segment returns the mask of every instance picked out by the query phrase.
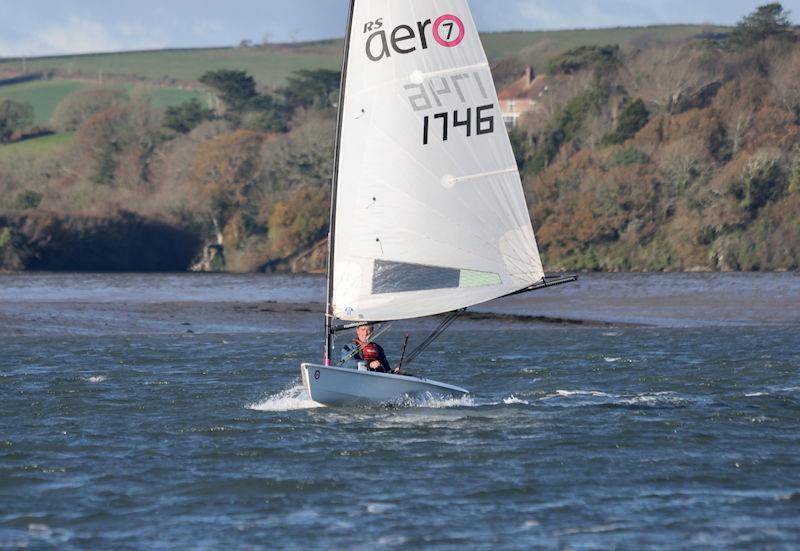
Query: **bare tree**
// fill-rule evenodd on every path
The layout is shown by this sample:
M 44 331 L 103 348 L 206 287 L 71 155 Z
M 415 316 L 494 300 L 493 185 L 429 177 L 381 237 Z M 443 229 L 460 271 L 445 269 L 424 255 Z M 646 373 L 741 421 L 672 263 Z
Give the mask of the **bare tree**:
M 626 65 L 621 77 L 623 84 L 631 96 L 641 97 L 649 106 L 659 113 L 672 114 L 679 110 L 681 105 L 710 85 L 721 81 L 723 73 L 719 62 L 707 51 L 690 44 L 658 46 L 639 52 Z
M 800 83 L 800 49 L 794 48 L 788 55 L 775 57 L 773 61 L 770 73 L 772 82 L 771 99 L 776 105 L 781 107 L 794 114 L 800 123 L 800 86 L 797 85 Z

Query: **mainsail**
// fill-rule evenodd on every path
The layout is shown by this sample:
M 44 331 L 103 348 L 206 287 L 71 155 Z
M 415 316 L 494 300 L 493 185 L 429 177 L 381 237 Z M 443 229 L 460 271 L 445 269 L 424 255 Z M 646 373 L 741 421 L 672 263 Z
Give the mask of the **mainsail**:
M 332 315 L 347 322 L 413 318 L 455 310 L 509 294 L 541 280 L 544 275 L 514 157 L 502 118 L 489 66 L 466 0 L 356 0 L 352 6 L 340 120 L 332 243 Z

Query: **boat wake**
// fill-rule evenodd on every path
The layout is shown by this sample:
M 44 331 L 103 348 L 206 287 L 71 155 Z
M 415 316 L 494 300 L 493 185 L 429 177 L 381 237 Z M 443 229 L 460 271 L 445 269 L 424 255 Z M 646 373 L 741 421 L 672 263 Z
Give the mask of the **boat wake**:
M 407 396 L 394 405 L 398 407 L 410 408 L 414 407 L 425 408 L 432 408 L 437 409 L 463 407 L 473 407 L 476 405 L 472 396 L 467 395 L 456 397 L 443 397 L 427 393 L 420 396 Z
M 260 411 L 277 412 L 317 408 L 325 406 L 311 400 L 305 388 L 300 384 L 296 384 L 275 394 L 270 395 L 261 401 L 252 403 L 246 406 L 248 409 Z
M 636 407 L 681 407 L 689 405 L 692 400 L 686 396 L 682 396 L 670 391 L 662 392 L 648 392 L 637 394 L 617 394 L 594 390 L 556 390 L 555 393 L 548 394 L 538 399 L 539 402 L 592 406 L 602 405 L 609 406 Z

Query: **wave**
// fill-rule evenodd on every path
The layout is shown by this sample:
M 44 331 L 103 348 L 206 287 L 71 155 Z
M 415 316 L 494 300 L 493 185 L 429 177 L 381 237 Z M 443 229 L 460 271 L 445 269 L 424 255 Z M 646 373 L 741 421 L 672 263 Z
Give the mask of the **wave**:
M 518 398 L 512 394 L 508 398 L 504 398 L 503 403 L 507 405 L 516 404 L 530 405 L 529 402 Z
M 90 383 L 101 383 L 107 380 L 107 377 L 102 375 L 97 375 L 99 376 L 92 376 L 84 378 L 84 380 Z
M 317 408 L 325 406 L 312 400 L 305 389 L 302 384 L 296 384 L 275 394 L 270 395 L 261 401 L 252 403 L 246 406 L 247 409 L 260 411 L 277 412 Z
M 601 391 L 589 390 L 556 390 L 555 395 L 546 396 L 545 398 L 556 397 L 588 396 L 597 397 L 615 397 L 613 396 Z
M 633 397 L 623 399 L 619 403 L 623 405 L 652 406 L 680 406 L 685 405 L 690 401 L 685 398 L 677 397 L 674 392 L 665 391 L 667 392 L 660 392 L 640 394 Z
M 548 394 L 540 399 L 540 401 L 549 401 L 564 398 L 576 399 L 579 405 L 644 406 L 648 407 L 683 406 L 690 402 L 688 398 L 679 396 L 670 391 L 654 392 L 647 392 L 633 395 L 627 394 L 612 394 L 596 390 L 557 390 L 552 394 Z
M 757 397 L 770 397 L 781 398 L 792 397 L 800 391 L 800 387 L 795 386 L 789 387 L 783 387 L 771 386 L 761 390 L 754 390 L 743 395 L 748 398 Z
M 447 397 L 437 396 L 430 393 L 425 393 L 424 395 L 416 396 L 406 396 L 401 399 L 392 405 L 399 407 L 410 408 L 416 407 L 440 409 L 444 408 L 465 407 L 475 407 L 475 403 L 474 398 L 470 395 L 465 395 L 457 397 Z

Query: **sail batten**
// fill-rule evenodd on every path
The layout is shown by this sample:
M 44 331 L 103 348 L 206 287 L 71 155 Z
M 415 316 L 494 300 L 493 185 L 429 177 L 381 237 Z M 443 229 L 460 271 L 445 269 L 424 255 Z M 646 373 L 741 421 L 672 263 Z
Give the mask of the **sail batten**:
M 502 169 L 494 171 L 475 174 L 471 174 L 458 177 L 453 177 L 452 180 L 453 183 L 457 183 L 462 181 L 473 180 L 483 178 L 490 176 L 505 174 L 512 174 L 517 172 L 517 167 Z
M 336 252 L 333 258 L 331 312 L 346 322 L 411 318 L 451 311 L 496 298 L 530 285 L 544 276 L 515 161 L 499 109 L 499 105 L 488 63 L 465 0 L 358 0 L 354 3 L 347 56 L 347 93 L 343 98 L 336 179 L 338 183 L 334 224 Z

